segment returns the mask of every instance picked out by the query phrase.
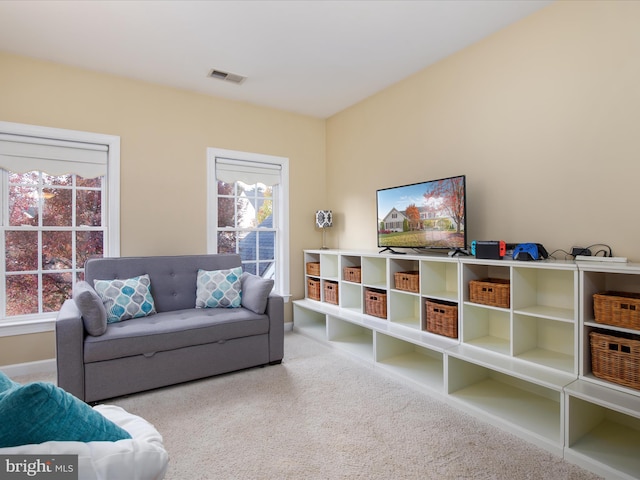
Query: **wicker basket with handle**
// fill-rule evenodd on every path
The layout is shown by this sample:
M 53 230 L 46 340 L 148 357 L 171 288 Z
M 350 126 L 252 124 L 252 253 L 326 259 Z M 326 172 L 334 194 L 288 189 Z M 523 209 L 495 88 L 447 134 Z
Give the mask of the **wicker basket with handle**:
M 436 301 L 427 299 L 425 302 L 426 310 L 426 331 L 452 338 L 458 338 L 458 308 L 456 303 L 440 301 Z
M 320 274 L 320 263 L 318 262 L 307 262 L 306 265 L 306 273 L 309 275 L 315 275 L 319 276 Z
M 365 289 L 365 313 L 377 317 L 387 319 L 387 297 L 386 293 L 381 291 L 370 289 Z
M 481 280 L 473 280 L 469 282 L 470 302 L 503 308 L 509 308 L 510 304 L 510 281 L 505 279 L 488 278 Z
M 419 271 L 407 271 L 405 272 L 398 272 L 394 274 L 395 286 L 396 290 L 402 290 L 416 293 L 419 292 Z
M 361 267 L 344 267 L 344 280 L 347 281 L 356 283 L 360 283 L 361 281 Z
M 320 294 L 320 280 L 313 278 L 307 278 L 307 297 L 310 299 L 319 301 L 321 297 Z
M 640 329 L 640 294 L 636 293 L 609 291 L 605 292 L 593 294 L 594 314 L 596 322 L 609 325 L 633 329 Z
M 605 334 L 597 331 L 591 331 L 590 336 L 592 367 L 592 373 L 597 377 L 619 384 L 636 389 L 640 389 L 640 337 L 632 335 L 621 336 Z
M 338 305 L 339 296 L 338 291 L 338 283 L 333 281 L 324 281 L 324 301 L 333 304 Z

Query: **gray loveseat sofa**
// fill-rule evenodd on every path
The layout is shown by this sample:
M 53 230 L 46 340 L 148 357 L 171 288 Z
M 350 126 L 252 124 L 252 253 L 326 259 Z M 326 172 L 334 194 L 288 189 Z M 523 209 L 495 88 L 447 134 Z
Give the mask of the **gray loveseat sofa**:
M 92 402 L 256 366 L 280 363 L 283 357 L 284 329 L 283 297 L 270 292 L 272 283 L 246 273 L 242 275 L 242 305 L 237 308 L 195 308 L 198 272 L 234 269 L 242 265 L 239 255 L 210 255 L 99 258 L 87 260 L 85 267 L 85 282 L 79 282 L 73 299 L 66 300 L 57 316 L 56 327 L 57 371 L 58 386 L 87 402 Z M 106 324 L 102 300 L 91 287 L 96 280 L 129 279 L 148 274 L 154 309 L 149 315 Z

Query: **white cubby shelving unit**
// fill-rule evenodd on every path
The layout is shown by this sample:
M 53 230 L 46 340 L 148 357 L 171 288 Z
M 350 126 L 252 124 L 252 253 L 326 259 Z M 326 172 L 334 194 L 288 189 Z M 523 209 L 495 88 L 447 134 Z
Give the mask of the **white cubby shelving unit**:
M 608 291 L 640 292 L 640 265 L 597 262 L 484 260 L 470 257 L 329 250 L 304 250 L 304 263 L 320 262 L 320 275 L 304 275 L 321 283 L 320 300 L 306 298 L 293 301 L 295 331 L 331 345 L 445 399 L 453 405 L 607 478 L 640 479 L 640 390 L 598 378 L 592 373 L 589 334 L 595 330 L 613 334 L 640 335 L 640 331 L 595 322 L 592 294 Z M 426 331 L 426 299 L 457 306 L 457 339 Z M 484 279 L 509 280 L 509 306 L 484 305 L 471 301 L 468 282 Z M 386 318 L 367 313 L 366 293 L 370 288 L 386 297 Z M 418 292 L 395 288 L 394 276 L 401 271 L 419 274 Z M 325 282 L 336 282 L 338 289 L 338 304 L 328 303 L 324 291 Z M 344 276 L 344 268 L 360 268 L 360 282 Z

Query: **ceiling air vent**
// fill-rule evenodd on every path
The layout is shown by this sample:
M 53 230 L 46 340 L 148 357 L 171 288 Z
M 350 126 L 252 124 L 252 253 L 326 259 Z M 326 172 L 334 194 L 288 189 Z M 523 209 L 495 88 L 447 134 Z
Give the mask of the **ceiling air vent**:
M 241 84 L 248 78 L 237 74 L 226 72 L 216 69 L 212 69 L 207 76 L 218 79 L 237 84 Z

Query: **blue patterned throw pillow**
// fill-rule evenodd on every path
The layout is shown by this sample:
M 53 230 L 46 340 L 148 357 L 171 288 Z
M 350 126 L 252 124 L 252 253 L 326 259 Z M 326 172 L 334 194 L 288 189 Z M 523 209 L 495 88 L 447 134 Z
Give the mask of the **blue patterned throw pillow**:
M 150 315 L 156 313 L 154 301 L 150 291 L 151 283 L 149 276 L 147 274 L 128 279 L 100 280 L 94 280 L 94 288 L 102 300 L 107 311 L 107 323 L 112 323 L 121 321 Z
M 196 308 L 237 308 L 241 306 L 241 285 L 242 267 L 237 267 L 232 269 L 211 271 L 199 270 L 197 276 Z

